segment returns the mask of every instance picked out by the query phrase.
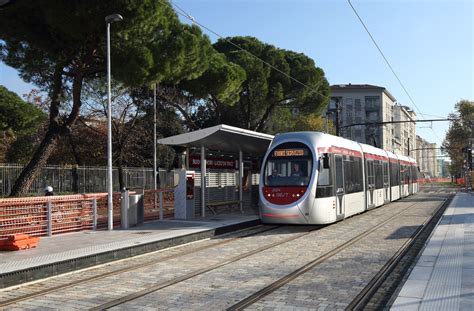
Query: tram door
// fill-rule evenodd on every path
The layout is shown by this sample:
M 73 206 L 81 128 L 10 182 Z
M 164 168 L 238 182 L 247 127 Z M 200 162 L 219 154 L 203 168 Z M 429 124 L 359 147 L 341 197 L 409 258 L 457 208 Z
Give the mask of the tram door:
M 410 195 L 413 194 L 413 171 L 412 166 L 407 166 L 407 170 L 409 178 L 408 183 L 409 184 L 408 189 Z
M 371 208 L 375 206 L 374 201 L 375 181 L 375 173 L 374 162 L 371 158 L 366 160 L 367 174 L 367 191 L 369 192 L 368 197 L 368 208 Z
M 335 174 L 336 202 L 337 200 L 336 207 L 336 218 L 339 219 L 344 218 L 345 209 L 344 202 L 344 193 L 345 195 L 344 186 L 344 180 L 343 163 L 343 159 L 341 155 L 335 155 Z
M 383 177 L 384 195 L 384 203 L 386 203 L 390 201 L 390 194 L 389 175 L 389 163 L 387 162 L 382 162 L 383 164 Z

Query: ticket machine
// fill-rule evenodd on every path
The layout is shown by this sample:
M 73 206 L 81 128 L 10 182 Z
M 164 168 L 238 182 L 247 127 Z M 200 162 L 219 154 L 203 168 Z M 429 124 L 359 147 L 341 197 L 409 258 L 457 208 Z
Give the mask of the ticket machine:
M 195 171 L 191 171 L 181 170 L 179 177 L 179 181 L 178 185 L 175 189 L 175 204 L 174 208 L 175 212 L 175 219 L 183 219 L 188 220 L 194 218 L 195 182 Z

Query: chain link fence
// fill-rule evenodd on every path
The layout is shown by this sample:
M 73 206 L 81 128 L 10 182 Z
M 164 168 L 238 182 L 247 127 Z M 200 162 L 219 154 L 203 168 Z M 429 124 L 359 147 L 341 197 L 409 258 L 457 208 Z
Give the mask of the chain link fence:
M 67 166 L 50 165 L 43 168 L 41 173 L 37 179 L 33 182 L 29 192 L 30 195 L 43 195 L 46 186 L 52 186 L 55 194 L 74 193 L 86 193 L 107 192 L 106 184 L 107 178 L 107 167 Z M 141 168 L 123 167 L 124 187 L 132 189 L 153 189 L 153 168 Z M 0 164 L 0 197 L 7 197 L 13 185 L 23 168 L 23 165 L 13 164 Z M 158 188 L 173 188 L 177 183 L 177 174 L 173 171 L 167 171 L 163 169 L 158 169 Z M 113 168 L 113 191 L 120 191 L 119 180 L 118 178 L 119 174 L 118 168 Z

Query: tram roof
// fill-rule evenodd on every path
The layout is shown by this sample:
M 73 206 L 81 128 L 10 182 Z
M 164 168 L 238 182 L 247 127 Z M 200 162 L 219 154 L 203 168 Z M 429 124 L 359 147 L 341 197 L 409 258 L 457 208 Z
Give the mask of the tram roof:
M 246 154 L 259 155 L 264 155 L 274 136 L 272 135 L 262 133 L 231 126 L 220 124 L 220 125 L 173 136 L 157 140 L 158 144 L 192 147 L 204 147 L 211 150 L 234 153 L 241 151 Z

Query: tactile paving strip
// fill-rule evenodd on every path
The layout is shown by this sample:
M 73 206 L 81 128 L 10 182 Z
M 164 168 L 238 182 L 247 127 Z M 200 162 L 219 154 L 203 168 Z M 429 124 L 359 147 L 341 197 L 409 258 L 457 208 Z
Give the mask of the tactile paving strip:
M 431 279 L 428 285 L 419 310 L 459 310 L 462 268 L 463 234 L 463 228 L 458 228 L 448 233 L 435 266 Z

